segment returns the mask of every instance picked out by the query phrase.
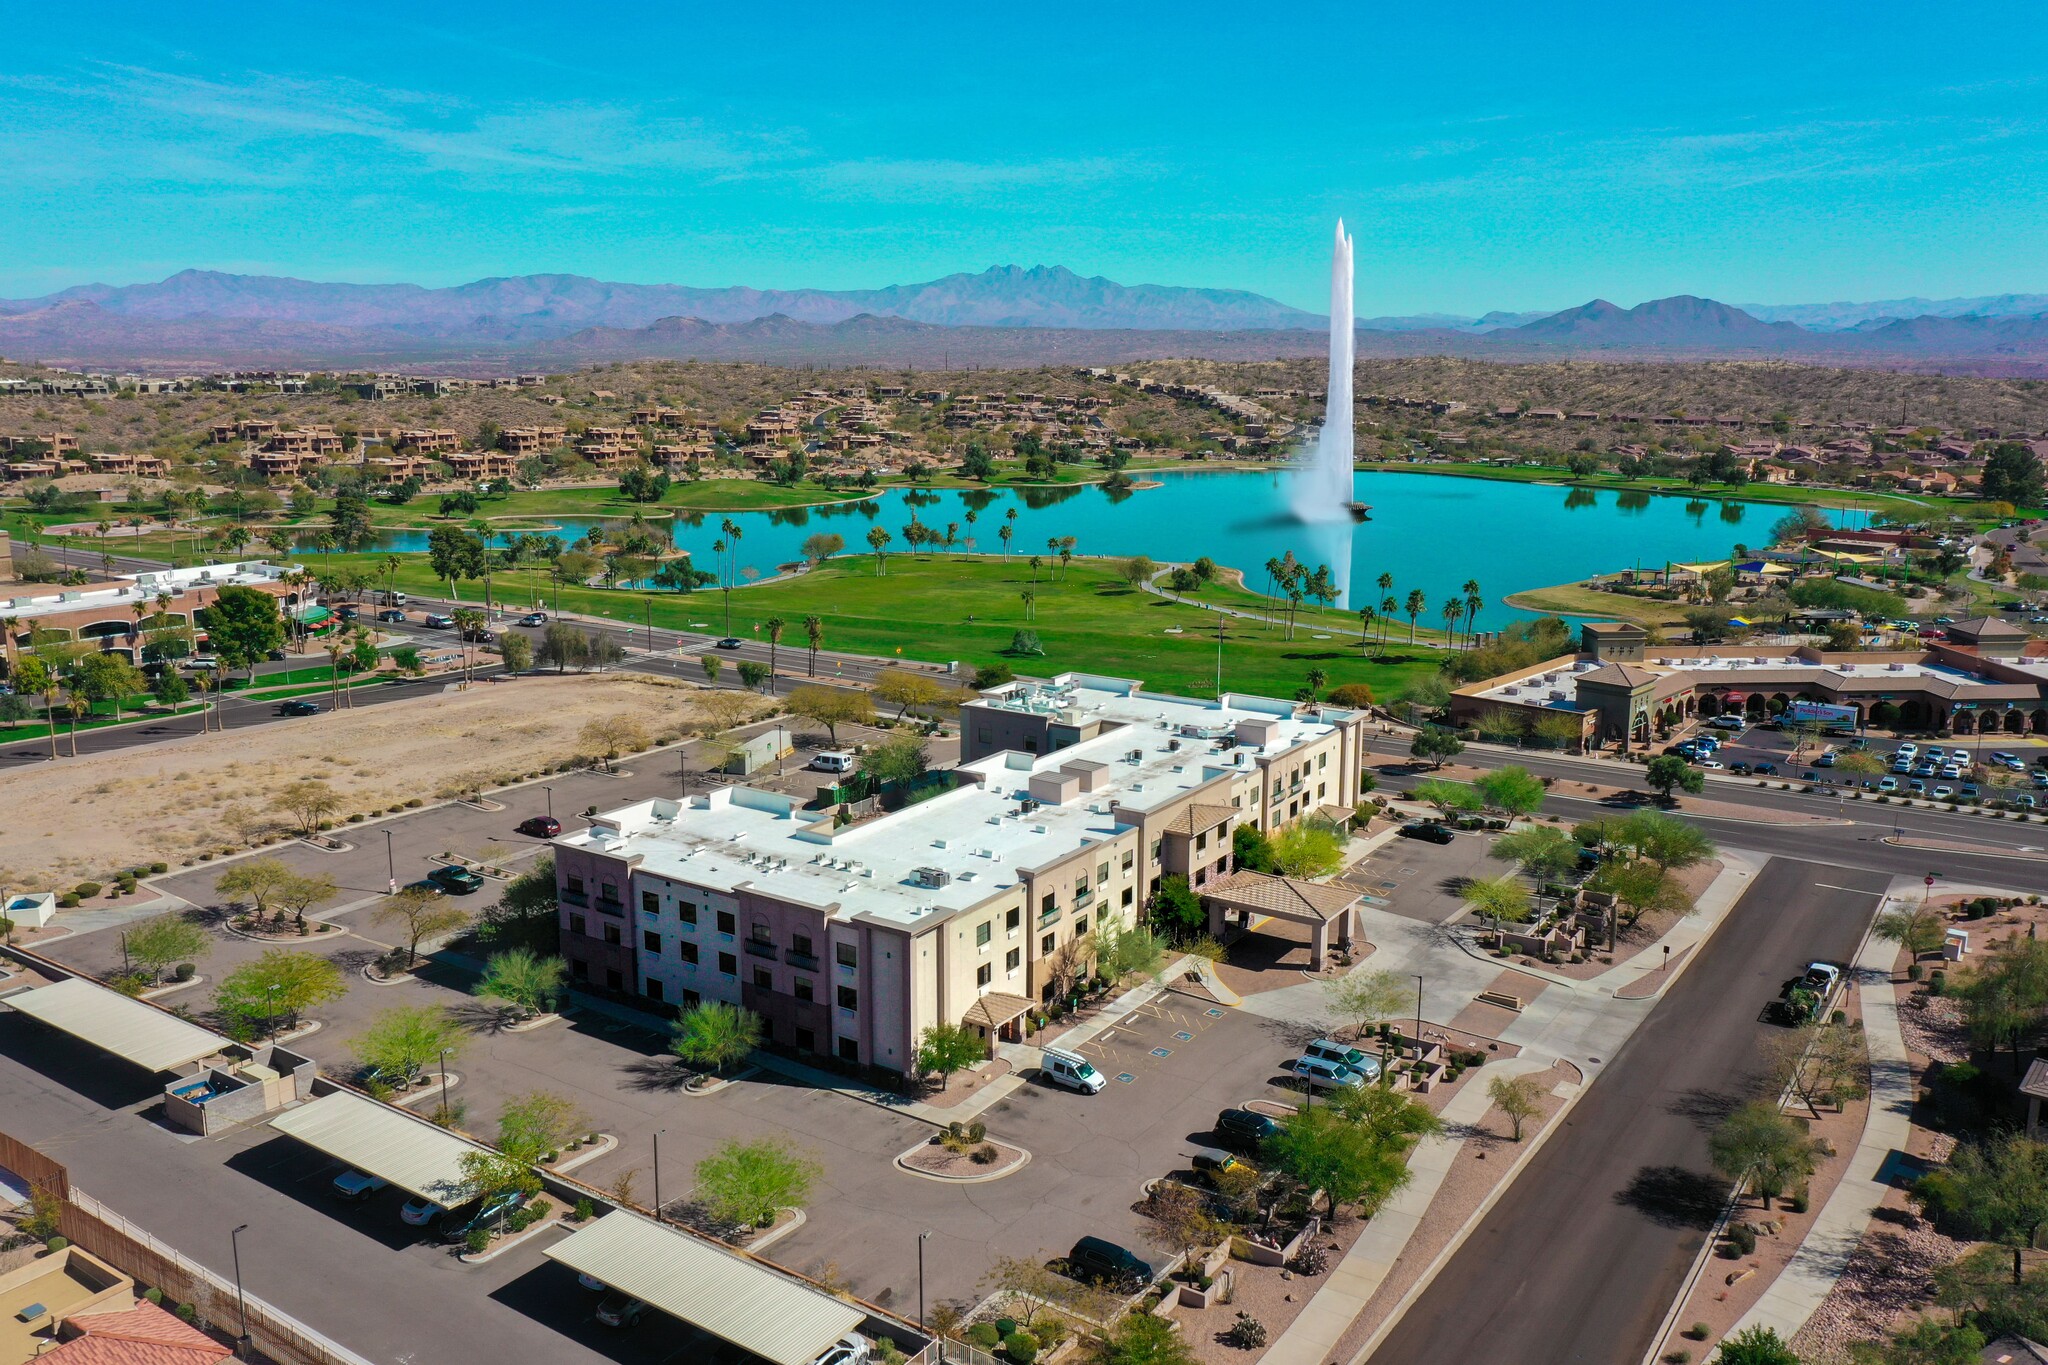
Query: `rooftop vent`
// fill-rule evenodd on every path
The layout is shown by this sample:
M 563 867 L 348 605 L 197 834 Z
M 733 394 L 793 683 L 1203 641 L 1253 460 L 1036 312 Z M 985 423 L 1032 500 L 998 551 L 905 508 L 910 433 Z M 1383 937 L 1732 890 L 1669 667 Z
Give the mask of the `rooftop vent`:
M 949 884 L 951 876 L 945 869 L 934 866 L 924 866 L 915 869 L 912 875 L 916 883 L 921 886 L 937 888 Z

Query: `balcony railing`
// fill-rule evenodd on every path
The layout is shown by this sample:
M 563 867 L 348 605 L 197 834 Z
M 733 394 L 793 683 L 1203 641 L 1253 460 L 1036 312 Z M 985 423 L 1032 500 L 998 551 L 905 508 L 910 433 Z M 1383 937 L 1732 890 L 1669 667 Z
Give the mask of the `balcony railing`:
M 771 942 L 751 938 L 745 941 L 745 950 L 749 955 L 773 961 L 778 959 L 778 948 Z
M 585 892 L 564 889 L 558 893 L 561 901 L 568 904 L 587 908 L 589 904 L 589 898 Z
M 1040 912 L 1037 922 L 1040 927 L 1050 924 L 1059 918 L 1062 912 L 1061 908 L 1056 905 Z
M 601 912 L 616 915 L 623 915 L 626 907 L 623 901 L 615 898 L 607 898 L 600 896 L 595 903 L 595 908 Z
M 1084 888 L 1077 891 L 1073 899 L 1073 906 L 1077 909 L 1085 907 L 1093 901 L 1095 894 L 1093 888 Z
M 792 948 L 786 954 L 784 960 L 793 967 L 801 969 L 814 971 L 818 969 L 820 965 L 819 959 L 814 955 L 800 952 Z

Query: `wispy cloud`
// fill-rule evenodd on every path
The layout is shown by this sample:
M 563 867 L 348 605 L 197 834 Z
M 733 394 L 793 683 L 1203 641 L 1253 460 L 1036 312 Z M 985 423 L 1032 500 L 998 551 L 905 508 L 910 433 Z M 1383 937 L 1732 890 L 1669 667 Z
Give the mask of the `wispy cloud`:
M 824 192 L 841 196 L 896 201 L 967 197 L 994 192 L 1033 189 L 1079 189 L 1152 174 L 1154 169 L 1141 161 L 1096 157 L 980 162 L 960 159 L 868 158 L 830 162 L 800 172 L 805 182 Z

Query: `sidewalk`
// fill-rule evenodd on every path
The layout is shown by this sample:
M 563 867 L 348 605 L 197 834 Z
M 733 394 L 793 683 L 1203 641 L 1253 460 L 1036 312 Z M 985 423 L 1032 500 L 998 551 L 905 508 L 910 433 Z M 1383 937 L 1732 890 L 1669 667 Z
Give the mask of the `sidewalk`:
M 1872 1213 L 1890 1187 L 1876 1177 L 1891 1152 L 1906 1149 L 1915 1086 L 1898 1022 L 1896 997 L 1889 983 L 1898 945 L 1871 936 L 1855 964 L 1862 990 L 1862 1011 L 1872 1070 L 1869 1117 L 1851 1162 L 1792 1259 L 1754 1307 L 1730 1331 L 1729 1336 L 1758 1323 L 1775 1329 L 1781 1340 L 1790 1341 L 1821 1304 L 1838 1279 L 1869 1224 Z
M 1446 1135 L 1476 1125 L 1492 1105 L 1486 1086 L 1474 1085 L 1462 1089 L 1441 1112 L 1446 1134 L 1424 1138 L 1409 1156 L 1410 1182 L 1371 1218 L 1363 1232 L 1295 1320 L 1270 1347 L 1263 1365 L 1322 1365 L 1333 1358 L 1339 1343 L 1383 1283 L 1422 1222 L 1441 1185 L 1464 1146 L 1464 1139 Z M 1508 1076 L 1548 1069 L 1551 1063 L 1523 1056 L 1487 1068 L 1493 1074 Z

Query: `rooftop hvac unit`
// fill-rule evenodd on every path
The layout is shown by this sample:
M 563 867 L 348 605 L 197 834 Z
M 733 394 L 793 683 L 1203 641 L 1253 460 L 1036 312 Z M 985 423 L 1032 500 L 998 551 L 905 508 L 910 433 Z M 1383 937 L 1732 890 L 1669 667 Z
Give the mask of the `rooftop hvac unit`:
M 947 885 L 952 878 L 945 869 L 934 866 L 923 866 L 914 870 L 913 878 L 919 886 L 935 888 Z
M 1178 752 L 1181 746 L 1181 741 L 1177 738 L 1170 738 L 1166 747 L 1168 752 Z
M 1139 749 L 1132 749 L 1127 752 L 1125 756 L 1126 761 L 1133 764 L 1141 763 L 1143 756 L 1143 752 Z

